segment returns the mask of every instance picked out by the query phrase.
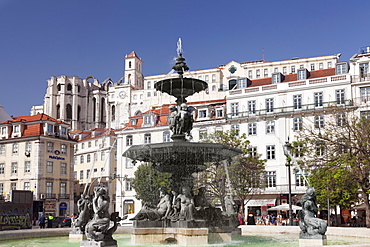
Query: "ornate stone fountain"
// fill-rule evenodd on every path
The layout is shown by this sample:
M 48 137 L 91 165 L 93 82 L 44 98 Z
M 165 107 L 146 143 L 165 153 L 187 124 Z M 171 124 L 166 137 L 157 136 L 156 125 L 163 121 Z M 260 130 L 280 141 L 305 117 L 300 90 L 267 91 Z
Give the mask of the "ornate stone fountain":
M 192 78 L 186 78 L 182 75 L 189 69 L 180 51 L 178 57 L 173 68 L 178 73 L 178 77 L 161 80 L 154 85 L 156 90 L 170 94 L 176 98 L 176 105 L 170 106 L 171 114 L 169 118 L 169 126 L 172 133 L 172 142 L 147 144 L 131 146 L 122 155 L 136 161 L 151 162 L 156 170 L 161 172 L 170 173 L 172 184 L 170 189 L 173 196 L 168 195 L 165 191 L 161 191 L 161 200 L 156 208 L 151 208 L 144 206 L 134 219 L 134 230 L 132 234 L 132 244 L 157 244 L 169 242 L 175 242 L 181 245 L 193 245 L 206 244 L 217 241 L 231 241 L 231 233 L 238 224 L 236 211 L 221 212 L 221 210 L 210 205 L 205 197 L 203 188 L 195 196 L 193 193 L 194 178 L 192 174 L 206 170 L 206 162 L 219 162 L 233 157 L 241 153 L 239 149 L 216 143 L 199 143 L 190 141 L 193 124 L 192 107 L 187 106 L 186 98 L 198 92 L 205 90 L 208 86 L 204 81 Z M 178 47 L 178 51 L 182 49 Z

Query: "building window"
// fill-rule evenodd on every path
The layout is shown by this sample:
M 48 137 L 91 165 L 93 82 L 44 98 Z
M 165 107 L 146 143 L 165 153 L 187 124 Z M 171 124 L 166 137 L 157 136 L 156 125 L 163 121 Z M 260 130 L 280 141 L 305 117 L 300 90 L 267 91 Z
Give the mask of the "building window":
M 272 187 L 276 187 L 276 171 L 268 171 L 266 175 L 266 186 L 270 188 Z
M 61 162 L 60 165 L 60 174 L 62 175 L 66 175 L 67 173 L 67 163 L 63 162 Z
M 216 74 L 212 74 L 212 82 L 216 82 Z
M 0 163 L 0 174 L 5 174 L 5 163 Z
M 148 81 L 147 84 L 147 89 L 151 89 L 151 81 Z
M 130 179 L 126 179 L 125 182 L 126 191 L 132 191 L 131 180 Z
M 87 163 L 90 163 L 91 161 L 91 155 L 89 154 L 87 154 Z
M 92 170 L 88 169 L 87 168 L 86 174 L 86 178 L 89 179 L 90 177 L 90 171 Z
M 306 186 L 306 183 L 303 175 L 301 174 L 295 174 L 295 185 L 298 186 Z
M 206 118 L 207 116 L 207 110 L 199 110 L 199 118 Z
M 82 154 L 80 157 L 80 164 L 83 164 L 84 162 L 84 156 Z
M 134 126 L 136 126 L 138 121 L 137 119 L 132 119 L 131 121 L 131 125 Z
M 360 74 L 360 78 L 365 78 L 369 77 L 369 63 L 360 63 L 359 66 Z
M 17 174 L 18 167 L 18 163 L 16 162 L 12 162 L 11 165 L 11 173 L 13 174 Z
M 0 183 L 0 194 L 2 195 L 4 192 L 4 184 L 2 183 Z
M 308 76 L 306 75 L 308 74 L 306 69 L 299 69 L 297 75 L 297 80 L 306 80 Z
M 344 113 L 339 113 L 339 115 L 338 113 L 336 117 L 337 125 L 340 126 L 344 126 L 347 122 L 346 114 Z
M 296 72 L 295 67 L 296 66 L 291 66 L 291 74 L 294 74 Z
M 84 178 L 84 171 L 82 170 L 80 170 L 80 180 L 83 180 Z
M 61 182 L 60 185 L 60 195 L 61 195 L 65 196 L 66 194 L 67 189 L 67 185 L 66 182 Z
M 145 133 L 144 136 L 144 143 L 146 144 L 150 144 L 151 142 L 151 134 L 149 133 Z
M 74 180 L 77 180 L 77 171 L 74 171 L 73 176 L 74 176 Z
M 337 75 L 342 74 L 346 74 L 348 71 L 348 65 L 345 61 L 344 63 L 337 63 L 336 66 L 336 73 Z
M 25 145 L 25 151 L 27 152 L 31 152 L 31 142 L 26 142 Z
M 268 69 L 265 68 L 264 71 L 264 77 L 268 77 Z
M 239 124 L 234 124 L 232 125 L 231 126 L 231 130 L 235 132 L 238 137 L 240 132 L 240 128 Z
M 133 143 L 133 136 L 132 135 L 128 135 L 127 137 L 126 135 L 126 146 L 131 146 Z
M 298 110 L 296 109 L 301 109 L 302 107 L 302 95 L 300 94 L 298 95 L 294 95 L 293 98 L 293 109 Z
M 239 103 L 237 102 L 235 103 L 231 103 L 231 112 L 232 116 L 236 116 L 238 115 Z
M 54 133 L 54 125 L 48 124 L 47 125 L 47 132 L 50 133 Z
M 332 62 L 328 62 L 327 65 L 328 68 L 332 68 Z
M 48 198 L 51 198 L 53 193 L 53 182 L 46 182 L 46 193 Z
M 304 153 L 304 148 L 303 144 L 298 144 L 300 145 L 295 146 L 293 152 L 294 157 L 297 158 L 303 157 Z
M 209 75 L 205 75 L 205 82 L 209 82 Z
M 206 140 L 207 138 L 207 129 L 200 129 L 199 132 L 199 139 L 202 140 Z
M 253 72 L 254 71 L 250 70 L 248 72 L 248 77 L 249 79 L 253 79 Z
M 106 155 L 104 151 L 102 151 L 101 154 L 101 161 L 105 161 L 105 155 Z
M 50 142 L 47 142 L 47 152 L 49 153 L 53 153 L 54 151 L 54 143 Z
M 250 156 L 257 157 L 258 153 L 257 152 L 257 146 L 252 146 L 248 149 L 250 150 L 248 151 Z
M 360 113 L 360 117 L 363 118 L 364 118 L 369 120 L 370 118 L 370 111 L 361 111 Z
M 151 116 L 152 115 L 145 115 L 144 118 L 144 124 L 148 125 L 151 124 L 152 121 L 150 120 L 152 119 Z
M 18 154 L 18 150 L 19 152 L 18 145 L 19 147 L 18 143 L 14 143 L 12 146 L 12 153 L 14 154 Z
M 336 103 L 339 104 L 344 104 L 345 102 L 345 90 L 343 89 L 339 89 L 341 90 L 337 90 L 335 91 L 336 97 Z
M 293 118 L 293 129 L 294 131 L 298 131 L 302 130 L 303 126 L 303 122 L 301 117 L 295 117 L 297 118 Z
M 164 131 L 163 134 L 163 142 L 170 142 L 171 140 L 170 135 L 170 131 Z
M 30 173 L 31 171 L 31 161 L 25 161 L 24 166 L 24 173 Z
M 325 145 L 322 143 L 317 143 L 316 146 L 316 155 L 320 157 L 325 155 Z
M 362 102 L 366 102 L 365 103 L 370 100 L 370 87 L 362 87 L 364 88 L 360 88 L 360 93 Z
M 267 145 L 266 148 L 266 155 L 267 159 L 272 160 L 270 159 L 275 159 L 275 145 Z
M 64 127 L 62 127 L 61 130 L 61 135 L 65 136 L 66 134 L 67 136 L 67 129 Z
M 46 173 L 53 173 L 53 162 L 51 161 L 47 161 Z
M 24 182 L 24 190 L 30 190 L 30 182 Z
M 14 191 L 12 190 L 17 190 L 17 183 L 16 182 L 12 182 L 10 185 L 11 190 Z
M 20 132 L 20 125 L 14 125 L 13 128 L 13 133 L 15 133 L 16 134 Z
M 247 86 L 247 79 L 245 78 L 240 78 L 242 79 L 238 79 L 237 82 L 237 87 L 240 88 L 246 88 Z
M 223 116 L 223 109 L 217 109 L 216 112 L 216 117 L 218 118 L 222 118 Z
M 272 76 L 272 84 L 276 84 L 281 82 L 282 81 L 282 77 L 281 73 L 273 73 Z
M 7 136 L 7 127 L 1 127 L 1 135 L 5 136 L 6 134 Z
M 319 63 L 319 70 L 323 69 L 323 63 Z
M 251 114 L 255 114 L 256 112 L 256 102 L 255 100 L 252 100 L 247 102 L 248 104 L 248 113 Z
M 94 153 L 93 156 L 94 161 L 97 161 L 98 160 L 97 156 L 97 153 Z
M 0 144 L 0 155 L 4 155 L 5 153 L 5 144 Z
M 283 72 L 282 72 L 285 76 L 287 73 L 287 67 L 285 65 L 283 68 Z
M 267 99 L 265 100 L 266 108 L 266 112 L 273 112 L 274 110 L 274 99 L 272 98 Z
M 304 65 L 302 63 L 299 68 L 300 69 L 304 69 Z
M 67 145 L 65 144 L 61 144 L 61 154 L 63 155 L 67 155 Z
M 248 123 L 248 135 L 257 135 L 257 123 Z
M 323 92 L 317 92 L 315 93 L 314 94 L 314 105 L 315 107 L 319 107 L 323 106 Z
M 257 69 L 256 72 L 256 78 L 260 78 L 260 69 Z
M 275 121 L 267 121 L 266 124 L 266 134 L 271 134 L 275 133 Z
M 311 64 L 310 67 L 310 69 L 311 71 L 315 70 L 315 64 Z
M 315 128 L 323 128 L 324 126 L 324 116 L 320 116 L 322 115 L 318 116 L 315 116 L 314 121 Z

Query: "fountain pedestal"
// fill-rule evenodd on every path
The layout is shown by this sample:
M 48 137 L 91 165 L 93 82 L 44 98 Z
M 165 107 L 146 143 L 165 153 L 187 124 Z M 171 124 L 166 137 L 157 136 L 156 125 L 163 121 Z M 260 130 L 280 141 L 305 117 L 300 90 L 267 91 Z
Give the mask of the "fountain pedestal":
M 210 232 L 210 228 L 166 228 L 159 227 L 155 228 L 135 228 L 131 235 L 131 244 L 166 244 L 171 243 L 184 246 L 205 245 L 221 242 L 227 242 L 231 241 L 231 233 L 221 232 Z
M 323 246 L 327 245 L 327 240 L 326 235 L 324 235 L 320 237 L 322 238 L 303 239 L 301 237 L 299 240 L 299 247 L 303 247 L 318 246 Z

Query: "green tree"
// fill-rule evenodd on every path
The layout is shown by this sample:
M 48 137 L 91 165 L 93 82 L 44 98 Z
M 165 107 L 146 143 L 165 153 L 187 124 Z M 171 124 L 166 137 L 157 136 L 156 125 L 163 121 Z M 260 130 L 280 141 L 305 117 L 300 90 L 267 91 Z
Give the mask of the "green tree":
M 214 163 L 209 165 L 207 169 L 198 176 L 199 178 L 198 183 L 202 186 L 206 186 L 214 198 L 221 203 L 222 207 L 224 207 L 224 199 L 227 193 L 230 191 L 234 197 L 241 203 L 241 210 L 244 210 L 245 203 L 247 203 L 252 196 L 260 192 L 265 186 L 265 181 L 264 177 L 265 173 L 265 160 L 260 159 L 261 155 L 256 153 L 252 150 L 245 134 L 241 134 L 236 130 L 231 130 L 229 131 L 217 131 L 211 134 L 205 142 L 210 142 L 219 143 L 240 149 L 243 153 L 231 160 L 225 161 L 221 163 Z
M 310 171 L 310 180 L 317 191 L 321 202 L 326 194 L 327 199 L 329 196 L 330 201 L 343 207 L 347 207 L 355 201 L 359 194 L 366 207 L 366 225 L 370 227 L 369 181 L 370 169 L 370 121 L 352 114 L 346 114 L 342 111 L 338 111 L 338 113 L 331 116 L 326 120 L 324 128 L 317 128 L 317 126 L 305 125 L 303 131 L 299 134 L 300 140 L 304 142 L 307 150 L 303 163 L 306 169 Z
M 132 182 L 132 186 L 136 192 L 136 198 L 143 201 L 142 203 L 151 205 L 156 206 L 159 201 L 159 188 L 164 187 L 169 188 L 170 183 L 169 178 L 171 174 L 161 173 L 155 170 L 150 163 L 145 163 L 140 165 L 134 174 L 134 178 Z

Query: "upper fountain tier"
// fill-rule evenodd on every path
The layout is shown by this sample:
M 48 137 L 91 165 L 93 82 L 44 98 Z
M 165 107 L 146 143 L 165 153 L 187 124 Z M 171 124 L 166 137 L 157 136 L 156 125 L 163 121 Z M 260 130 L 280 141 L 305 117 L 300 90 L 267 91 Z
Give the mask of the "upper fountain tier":
M 190 96 L 196 93 L 203 91 L 208 88 L 208 84 L 201 80 L 193 78 L 184 78 L 183 76 L 184 72 L 189 70 L 181 53 L 179 55 L 176 59 L 176 63 L 172 68 L 179 74 L 179 78 L 171 78 L 162 80 L 155 83 L 154 86 L 158 91 L 165 92 L 172 96 L 176 97 L 177 99 L 176 101 L 177 105 L 181 105 L 182 103 L 186 103 L 186 97 Z

